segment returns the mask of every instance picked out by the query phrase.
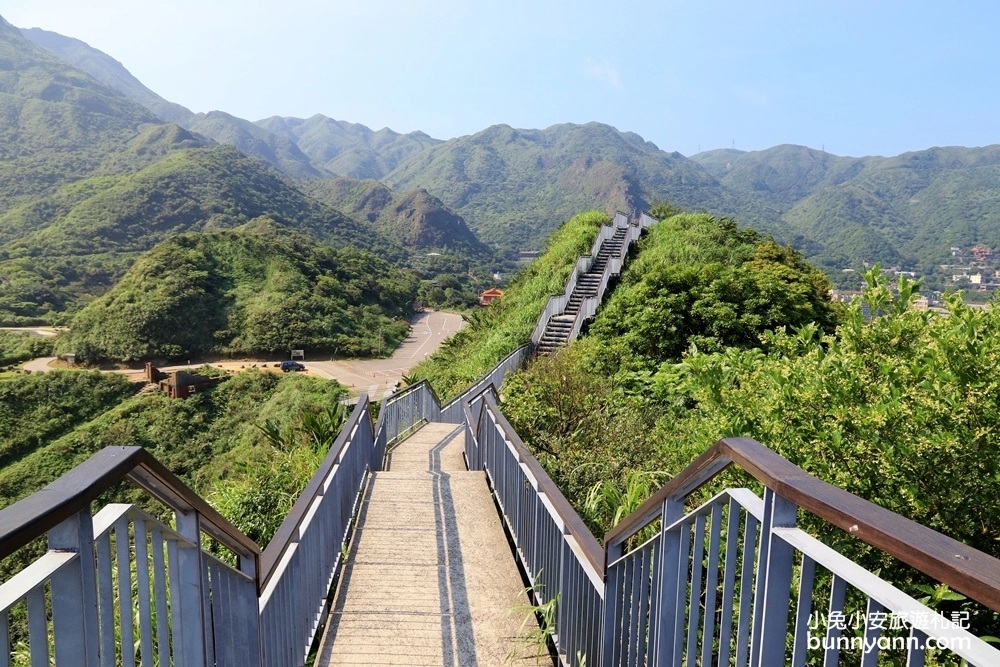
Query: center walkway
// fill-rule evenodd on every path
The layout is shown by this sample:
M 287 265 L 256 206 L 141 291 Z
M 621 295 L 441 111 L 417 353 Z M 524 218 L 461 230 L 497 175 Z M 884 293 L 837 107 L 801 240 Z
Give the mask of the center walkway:
M 388 471 L 375 473 L 360 510 L 358 527 L 316 664 L 320 667 L 332 665 L 440 665 L 450 667 L 487 667 L 507 665 L 535 665 L 536 648 L 519 639 L 537 627 L 531 613 L 517 607 L 529 603 L 483 473 L 467 471 L 462 457 L 463 427 L 452 424 L 427 424 L 398 446 L 391 454 Z M 549 664 L 546 656 L 536 663 Z

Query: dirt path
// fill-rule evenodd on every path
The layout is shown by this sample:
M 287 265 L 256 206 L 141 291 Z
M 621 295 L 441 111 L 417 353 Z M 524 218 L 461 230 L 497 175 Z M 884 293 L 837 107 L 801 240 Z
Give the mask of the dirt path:
M 379 400 L 392 391 L 403 375 L 438 348 L 444 341 L 464 326 L 465 322 L 460 314 L 438 311 L 417 313 L 411 321 L 410 335 L 388 359 L 307 359 L 304 363 L 308 374 L 323 378 L 336 380 L 349 389 L 354 396 L 365 392 L 374 400 Z M 251 359 L 210 362 L 211 366 L 227 370 L 239 371 L 256 366 L 276 371 L 274 363 Z M 43 357 L 26 362 L 21 368 L 34 372 L 46 372 L 57 369 L 55 357 Z M 140 381 L 144 372 L 141 367 L 103 371 L 121 373 Z M 163 367 L 159 369 L 166 372 L 199 367 L 206 364 L 198 363 Z

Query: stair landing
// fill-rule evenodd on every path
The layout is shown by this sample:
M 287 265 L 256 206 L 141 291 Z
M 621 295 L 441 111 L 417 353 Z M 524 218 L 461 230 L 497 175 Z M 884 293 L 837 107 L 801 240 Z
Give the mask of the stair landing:
M 518 639 L 537 627 L 531 614 L 517 606 L 529 604 L 483 472 L 467 472 L 462 455 L 463 427 L 451 424 L 427 424 L 393 450 L 388 471 L 375 473 L 364 499 L 349 557 L 315 665 L 433 665 L 469 667 L 550 664 L 546 655 L 535 662 L 536 648 Z

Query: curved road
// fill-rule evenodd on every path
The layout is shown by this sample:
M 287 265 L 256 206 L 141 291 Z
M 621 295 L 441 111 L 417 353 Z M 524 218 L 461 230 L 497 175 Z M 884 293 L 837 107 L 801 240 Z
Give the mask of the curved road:
M 391 392 L 404 375 L 417 364 L 440 347 L 443 342 L 466 324 L 460 314 L 438 311 L 418 312 L 411 321 L 410 334 L 388 359 L 305 360 L 304 364 L 309 374 L 328 379 L 335 379 L 349 389 L 354 396 L 366 392 L 372 400 L 379 400 Z M 274 364 L 257 360 L 211 362 L 212 366 L 232 370 L 239 370 L 249 365 L 270 366 Z M 32 372 L 47 372 L 55 369 L 49 365 L 56 357 L 42 357 L 27 362 L 21 367 Z M 201 367 L 203 363 L 164 367 L 159 370 L 168 371 Z M 141 377 L 143 368 L 106 371 L 115 372 Z

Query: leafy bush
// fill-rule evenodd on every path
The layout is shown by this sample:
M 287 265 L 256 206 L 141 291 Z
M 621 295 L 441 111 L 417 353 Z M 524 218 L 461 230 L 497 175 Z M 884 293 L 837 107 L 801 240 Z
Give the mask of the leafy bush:
M 52 339 L 29 334 L 5 331 L 0 331 L 0 366 L 26 361 L 38 357 L 51 355 L 53 348 L 53 343 Z

